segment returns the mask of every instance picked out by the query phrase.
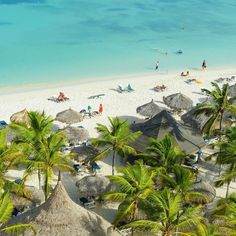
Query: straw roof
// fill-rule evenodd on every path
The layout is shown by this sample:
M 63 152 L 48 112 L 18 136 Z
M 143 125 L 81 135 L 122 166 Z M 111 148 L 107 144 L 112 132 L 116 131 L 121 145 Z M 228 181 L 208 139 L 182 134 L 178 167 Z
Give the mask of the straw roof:
M 53 192 L 46 202 L 41 205 L 22 214 L 16 217 L 9 221 L 8 226 L 13 224 L 22 223 L 28 223 L 34 226 L 37 232 L 37 236 L 62 236 L 66 235 L 81 236 L 94 236 L 92 235 L 100 236 L 115 235 L 113 236 L 121 235 L 117 232 L 111 230 L 111 225 L 104 219 L 95 213 L 88 210 L 78 205 L 71 200 L 68 195 L 60 181 L 59 181 Z M 29 229 L 25 233 L 20 235 L 29 236 L 35 235 Z
M 76 154 L 76 158 L 75 159 L 80 162 L 85 162 L 89 161 L 99 154 L 99 150 L 93 146 L 91 145 L 85 146 L 87 145 L 80 145 L 82 146 L 74 147 L 71 151 L 71 153 L 75 153 Z
M 56 116 L 56 120 L 57 120 L 61 122 L 66 123 L 70 125 L 74 123 L 77 123 L 83 120 L 83 115 L 80 113 L 70 108 L 68 109 L 58 113 Z
M 10 198 L 14 206 L 17 210 L 22 211 L 27 208 L 33 208 L 31 207 L 35 206 L 34 202 L 24 197 L 18 196 L 17 194 L 13 193 L 11 193 L 10 196 Z
M 168 109 L 159 106 L 155 103 L 153 99 L 152 98 L 151 102 L 145 104 L 141 106 L 137 107 L 136 112 L 144 116 L 148 117 L 152 117 L 154 116 L 163 110 L 167 110 Z
M 143 133 L 131 144 L 137 151 L 142 152 L 148 146 L 148 142 L 149 138 L 163 138 L 166 134 L 170 133 L 174 139 L 176 145 L 180 146 L 180 148 L 188 153 L 191 153 L 197 151 L 199 147 L 205 146 L 205 142 L 198 132 L 188 127 L 177 122 L 168 111 L 164 110 L 152 118 L 148 120 L 141 123 L 134 124 L 130 127 L 134 131 L 140 131 Z
M 76 182 L 76 186 L 78 187 L 80 193 L 83 195 L 88 197 L 93 196 L 101 195 L 109 191 L 112 185 L 110 181 L 107 177 L 103 176 L 98 176 L 94 175 L 96 176 L 86 176 Z
M 184 122 L 184 123 L 188 124 L 192 127 L 196 129 L 201 130 L 202 128 L 209 119 L 211 117 L 206 116 L 205 114 L 195 115 L 194 114 L 194 113 L 196 109 L 196 107 L 194 107 L 194 108 L 190 110 L 181 116 L 181 118 Z
M 181 93 L 176 93 L 163 98 L 164 103 L 171 108 L 177 110 L 186 110 L 190 109 L 193 105 L 193 101 L 188 97 L 184 95 Z
M 192 185 L 191 190 L 194 191 L 201 193 L 208 201 L 208 203 L 214 202 L 213 201 L 216 195 L 216 191 L 214 187 L 208 183 L 203 181 L 199 182 L 197 182 Z
M 233 97 L 236 96 L 236 84 L 232 85 L 229 87 L 229 96 Z
M 75 144 L 81 141 L 87 140 L 89 138 L 89 134 L 87 130 L 85 128 L 73 127 L 69 126 L 64 129 L 63 130 L 67 139 L 68 139 L 69 143 Z
M 193 128 L 199 130 L 201 130 L 205 124 L 205 123 L 211 118 L 204 114 L 205 113 L 198 115 L 194 115 L 195 109 L 196 111 L 196 106 L 181 116 L 181 118 L 184 122 L 184 123 L 188 124 Z M 229 118 L 226 117 L 230 114 L 225 114 L 223 118 L 223 127 L 228 127 L 226 126 L 230 125 Z M 217 124 L 218 128 L 219 126 L 219 121 Z
M 29 112 L 25 109 L 23 110 L 13 114 L 10 118 L 10 121 L 14 123 L 22 123 L 27 125 L 28 127 L 30 124 L 30 119 L 28 113 Z

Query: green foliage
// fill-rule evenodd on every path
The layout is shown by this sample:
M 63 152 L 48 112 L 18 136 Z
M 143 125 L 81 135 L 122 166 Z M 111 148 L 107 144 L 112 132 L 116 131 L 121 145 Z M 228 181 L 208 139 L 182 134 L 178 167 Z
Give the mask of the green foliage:
M 114 118 L 109 118 L 110 126 L 108 127 L 104 125 L 100 124 L 97 124 L 96 130 L 97 130 L 100 136 L 99 138 L 95 138 L 91 139 L 92 144 L 98 147 L 103 147 L 104 149 L 99 155 L 95 157 L 94 161 L 99 160 L 105 158 L 111 153 L 113 153 L 112 166 L 112 174 L 114 174 L 114 162 L 117 154 L 121 156 L 122 157 L 126 157 L 127 153 L 128 154 L 136 155 L 136 150 L 129 145 L 142 133 L 138 132 L 131 132 L 130 127 L 130 125 L 128 121 L 121 121 L 120 118 L 116 117 Z
M 223 116 L 226 111 L 231 113 L 235 115 L 236 113 L 236 107 L 232 104 L 235 99 L 236 98 L 229 98 L 229 84 L 224 84 L 222 88 L 220 88 L 218 84 L 214 82 L 212 82 L 213 90 L 211 91 L 206 89 L 202 89 L 203 92 L 205 92 L 209 99 L 209 102 L 202 103 L 198 105 L 196 109 L 194 114 L 196 115 L 203 114 L 208 115 L 209 119 L 205 124 L 202 129 L 202 133 L 205 134 L 209 135 L 213 134 L 213 133 L 217 126 L 218 121 L 219 123 L 219 129 L 221 132 L 222 128 L 222 124 Z
M 44 188 L 45 200 L 48 196 L 50 191 L 50 183 L 53 176 L 53 170 L 65 170 L 74 171 L 72 167 L 71 168 L 69 164 L 69 160 L 73 155 L 65 155 L 61 152 L 61 148 L 65 146 L 66 140 L 63 131 L 52 133 L 52 124 L 53 120 L 50 116 L 46 116 L 44 112 L 41 113 L 37 112 L 29 112 L 30 122 L 30 127 L 28 127 L 24 124 L 11 124 L 10 128 L 16 132 L 17 136 L 14 142 L 18 144 L 18 149 L 24 154 L 24 158 L 19 158 L 14 161 L 14 165 L 22 164 L 26 166 L 25 175 L 25 179 L 29 176 L 38 172 L 39 183 L 39 187 L 41 187 L 41 175 L 45 176 L 44 177 Z
M 151 138 L 149 142 L 149 146 L 146 149 L 145 153 L 139 156 L 143 157 L 146 163 L 153 167 L 164 167 L 167 171 L 171 171 L 173 165 L 182 163 L 184 157 L 186 156 L 179 147 L 175 145 L 173 141 L 173 137 L 169 134 L 162 139 L 155 139 Z
M 180 194 L 171 192 L 167 187 L 166 189 L 150 194 L 148 198 L 149 206 L 147 209 L 148 213 L 148 220 L 138 220 L 134 221 L 124 227 L 131 227 L 139 231 L 147 231 L 159 233 L 166 236 L 174 235 L 177 233 L 181 235 L 188 235 L 184 233 L 187 232 L 191 229 L 195 230 L 201 222 L 202 218 L 200 212 L 201 206 L 195 207 L 187 207 L 183 208 L 182 203 L 182 198 Z
M 154 184 L 153 179 L 155 175 L 155 172 L 144 165 L 141 161 L 137 161 L 133 166 L 129 164 L 123 168 L 116 168 L 119 175 L 115 175 L 109 176 L 110 180 L 116 185 L 118 190 L 114 192 L 108 193 L 104 195 L 105 199 L 108 199 L 112 201 L 121 202 L 121 203 L 118 209 L 118 213 L 114 222 L 115 226 L 121 221 L 126 220 L 130 221 L 136 218 L 138 213 L 142 208 L 148 196 L 154 189 Z

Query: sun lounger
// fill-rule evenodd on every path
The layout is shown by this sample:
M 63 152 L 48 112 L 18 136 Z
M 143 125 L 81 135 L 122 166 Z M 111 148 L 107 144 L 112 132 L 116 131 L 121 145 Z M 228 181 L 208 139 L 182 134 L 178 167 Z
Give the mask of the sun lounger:
M 133 92 L 135 90 L 130 86 L 132 85 L 128 84 L 127 89 L 128 92 Z
M 116 90 L 117 92 L 122 93 L 128 91 L 126 89 L 122 88 L 121 84 L 120 86 L 119 84 L 118 87 Z
M 87 98 L 90 99 L 92 99 L 99 98 L 103 96 L 105 96 L 105 94 L 96 94 L 98 95 L 94 95 Z
M 153 90 L 157 92 L 164 91 L 167 87 L 165 85 L 161 85 L 161 86 L 158 85 L 154 87 Z
M 1 121 L 0 122 L 0 129 L 7 127 L 9 125 L 3 120 Z
M 102 171 L 101 170 L 101 168 L 96 162 L 92 162 L 91 164 L 90 162 L 90 167 L 91 167 L 93 171 L 98 172 Z
M 73 166 L 77 173 L 81 173 L 82 172 L 82 168 L 81 168 L 80 164 L 74 164 Z
M 90 209 L 95 208 L 95 202 L 93 200 L 91 201 L 84 197 L 82 197 L 81 196 L 80 201 L 84 207 L 89 208 Z

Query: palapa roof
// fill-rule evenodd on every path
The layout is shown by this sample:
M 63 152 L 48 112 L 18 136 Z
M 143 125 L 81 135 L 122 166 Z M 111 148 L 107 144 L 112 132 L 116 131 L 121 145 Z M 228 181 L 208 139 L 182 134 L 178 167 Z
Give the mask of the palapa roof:
M 196 107 L 193 108 L 187 112 L 182 115 L 181 118 L 184 122 L 184 123 L 188 124 L 192 127 L 196 129 L 201 130 L 202 128 L 209 119 L 210 117 L 206 116 L 208 115 L 202 114 L 198 115 L 194 115 L 194 113 L 196 109 Z
M 14 123 L 22 123 L 27 125 L 28 127 L 30 124 L 30 117 L 29 119 L 28 111 L 25 109 L 23 110 L 15 113 L 10 117 L 10 121 Z
M 103 236 L 112 235 L 116 236 L 121 235 L 117 232 L 112 230 L 112 225 L 100 216 L 95 213 L 88 210 L 78 205 L 71 200 L 63 186 L 60 180 L 53 192 L 47 200 L 47 201 L 38 207 L 32 209 L 16 217 L 9 221 L 8 226 L 13 224 L 24 223 L 28 223 L 34 226 L 37 232 L 37 236 L 80 236 Z M 21 236 L 34 236 L 33 231 L 28 230 Z
M 229 96 L 232 97 L 236 96 L 236 84 L 232 85 L 229 87 Z
M 99 154 L 99 150 L 92 145 L 80 145 L 82 146 L 74 147 L 71 151 L 72 154 L 73 152 L 76 156 L 75 160 L 82 162 L 80 161 L 85 161 L 85 162 L 90 160 L 97 156 Z
M 206 123 L 210 118 L 210 117 L 203 113 L 198 115 L 194 115 L 195 109 L 196 111 L 196 106 L 190 110 L 182 115 L 181 118 L 184 122 L 185 124 L 189 124 L 193 129 L 201 130 Z M 227 118 L 227 114 L 226 113 L 223 117 L 223 124 L 222 122 L 223 127 L 227 127 L 230 123 L 229 122 L 229 118 Z M 219 121 L 217 124 L 217 125 L 219 129 Z
M 68 109 L 58 113 L 56 116 L 56 120 L 60 121 L 61 122 L 66 123 L 70 125 L 70 124 L 77 123 L 83 120 L 83 115 L 81 113 L 74 110 L 70 108 Z
M 87 140 L 89 137 L 89 132 L 84 128 L 74 127 L 68 126 L 64 129 L 63 130 L 64 132 L 67 139 L 68 139 L 69 143 L 75 144 L 81 141 Z
M 199 133 L 188 127 L 177 122 L 168 111 L 164 110 L 152 118 L 148 120 L 141 123 L 132 124 L 131 129 L 134 131 L 141 131 L 142 133 L 131 145 L 138 151 L 142 152 L 148 146 L 148 142 L 149 138 L 163 138 L 166 134 L 170 133 L 174 139 L 176 145 L 180 146 L 180 148 L 188 153 L 191 153 L 197 151 L 199 147 L 206 145 L 203 139 Z
M 192 185 L 191 190 L 194 191 L 201 193 L 208 201 L 208 203 L 214 202 L 213 201 L 216 195 L 216 191 L 214 187 L 208 183 L 203 181 L 199 182 L 197 182 Z
M 144 116 L 148 117 L 152 117 L 154 116 L 163 110 L 167 110 L 166 108 L 158 106 L 154 101 L 152 98 L 151 102 L 145 104 L 138 107 L 137 106 L 136 112 Z
M 176 93 L 163 98 L 164 103 L 171 108 L 177 110 L 186 110 L 190 109 L 193 105 L 193 101 L 188 97 L 187 96 L 182 94 L 183 93 Z
M 95 175 L 91 176 L 86 176 L 76 182 L 76 186 L 78 187 L 79 192 L 83 195 L 88 197 L 90 196 L 94 196 L 101 195 L 105 193 L 110 190 L 112 185 L 110 181 L 107 177 L 103 176 L 100 176 Z

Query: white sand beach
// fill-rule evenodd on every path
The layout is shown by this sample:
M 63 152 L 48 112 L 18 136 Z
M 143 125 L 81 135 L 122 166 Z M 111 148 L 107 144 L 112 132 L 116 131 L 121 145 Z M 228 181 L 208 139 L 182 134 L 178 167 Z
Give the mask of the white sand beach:
M 190 70 L 190 76 L 184 77 L 179 76 L 182 71 L 170 73 L 154 72 L 148 75 L 136 76 L 129 76 L 121 78 L 116 78 L 109 80 L 104 80 L 84 82 L 72 82 L 68 84 L 42 85 L 28 86 L 16 88 L 2 88 L 0 95 L 0 109 L 1 113 L 0 120 L 5 120 L 8 124 L 10 121 L 10 116 L 14 113 L 24 109 L 31 110 L 44 111 L 49 115 L 55 117 L 57 113 L 70 107 L 75 110 L 79 111 L 86 108 L 90 105 L 94 111 L 99 109 L 99 103 L 103 105 L 104 113 L 100 116 L 85 119 L 81 122 L 75 125 L 81 125 L 89 131 L 90 137 L 97 137 L 95 127 L 97 123 L 108 124 L 108 116 L 113 117 L 117 116 L 132 121 L 145 118 L 136 113 L 136 108 L 145 103 L 149 102 L 153 99 L 162 106 L 165 106 L 161 97 L 180 92 L 188 96 L 194 101 L 194 105 L 205 100 L 205 96 L 201 94 L 201 88 L 211 89 L 211 82 L 220 77 L 230 77 L 236 75 L 236 69 L 230 68 L 222 68 L 222 69 Z M 69 194 L 73 200 L 77 202 L 78 196 L 78 191 L 75 186 L 75 181 L 82 177 L 65 174 L 63 182 Z M 111 222 L 115 214 L 115 210 L 103 208 L 104 209 L 99 208 L 94 210 Z M 51 96 L 57 96 L 61 90 L 66 96 L 70 98 L 69 101 L 58 103 L 47 100 Z M 102 166 L 102 174 L 105 175 L 111 174 L 111 167 L 108 159 L 103 162 L 99 162 Z M 135 91 L 131 92 L 118 93 L 115 89 L 120 85 L 124 87 L 130 84 Z M 152 89 L 157 85 L 164 85 L 168 88 L 162 92 L 157 92 Z M 89 96 L 105 93 L 105 96 L 95 99 L 88 99 Z M 184 81 L 188 79 L 196 79 L 202 82 L 189 84 Z M 217 191 L 218 196 L 224 196 L 224 191 Z M 56 121 L 57 125 L 62 128 L 66 125 Z M 14 171 L 9 175 L 22 176 Z M 236 79 L 229 83 L 231 84 L 236 83 Z M 30 185 L 34 184 L 31 181 Z

